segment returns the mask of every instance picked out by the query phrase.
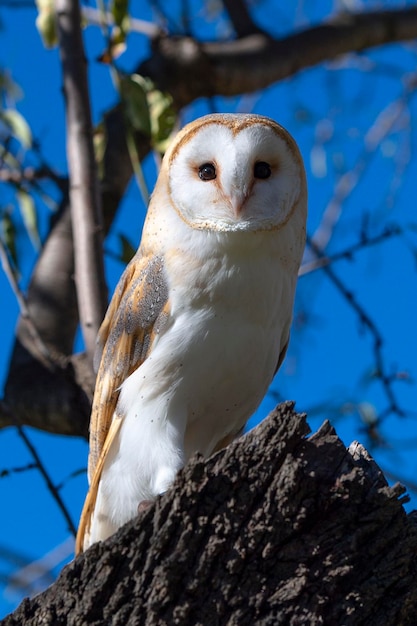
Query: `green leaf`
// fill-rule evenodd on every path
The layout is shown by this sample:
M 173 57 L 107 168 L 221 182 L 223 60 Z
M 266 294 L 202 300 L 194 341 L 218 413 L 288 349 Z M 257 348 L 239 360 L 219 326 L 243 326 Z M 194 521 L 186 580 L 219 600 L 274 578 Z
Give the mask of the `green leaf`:
M 129 15 L 128 11 L 129 7 L 129 0 L 113 0 L 111 7 L 111 12 L 114 19 L 115 25 L 119 27 L 121 31 L 125 33 L 128 28 L 129 24 Z
M 120 82 L 120 90 L 121 96 L 125 104 L 125 111 L 128 119 L 131 125 L 135 130 L 143 132 L 147 136 L 151 136 L 151 125 L 147 95 L 147 81 L 136 73 L 135 75 L 123 77 Z
M 25 148 L 29 149 L 32 144 L 32 136 L 30 128 L 24 117 L 15 109 L 8 109 L 0 112 L 0 118 L 10 129 L 13 135 Z
M 148 100 L 151 124 L 151 138 L 153 147 L 160 153 L 164 153 L 168 146 L 171 134 L 174 128 L 176 120 L 176 114 L 173 105 L 173 100 L 170 94 L 162 92 L 156 89 L 152 89 L 148 94 Z
M 38 252 L 41 247 L 41 243 L 38 230 L 37 215 L 34 201 L 31 195 L 23 189 L 20 189 L 17 193 L 17 198 L 20 210 L 26 229 L 31 240 L 32 244 Z
M 17 267 L 18 265 L 18 260 L 16 244 L 16 230 L 13 222 L 9 214 L 6 213 L 1 216 L 1 228 L 3 240 L 8 250 L 13 263 Z
M 137 74 L 121 78 L 120 89 L 122 97 L 125 103 L 127 116 L 133 128 L 147 134 L 151 139 L 152 145 L 157 151 L 164 153 L 168 145 L 176 120 L 176 114 L 171 95 L 156 89 L 151 81 Z
M 56 22 L 56 15 L 55 0 L 35 0 L 38 10 L 38 15 L 36 19 L 36 26 L 40 34 L 46 48 L 52 48 L 58 44 L 58 38 Z

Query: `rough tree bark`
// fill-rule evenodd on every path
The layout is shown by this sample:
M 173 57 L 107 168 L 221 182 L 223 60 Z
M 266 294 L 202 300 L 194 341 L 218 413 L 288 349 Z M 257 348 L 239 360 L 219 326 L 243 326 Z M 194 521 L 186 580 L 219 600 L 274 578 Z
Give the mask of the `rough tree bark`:
M 417 523 L 413 513 L 407 516 L 402 506 L 404 489 L 399 484 L 390 489 L 378 468 L 361 445 L 353 443 L 347 451 L 327 421 L 310 439 L 304 415 L 294 413 L 292 403 L 281 404 L 261 425 L 207 461 L 196 456 L 178 476 L 174 486 L 156 503 L 104 543 L 98 543 L 64 568 L 57 582 L 32 600 L 26 599 L 15 612 L 2 621 L 3 626 L 74 625 L 224 625 L 290 625 L 301 624 L 401 626 L 414 623 L 417 610 Z

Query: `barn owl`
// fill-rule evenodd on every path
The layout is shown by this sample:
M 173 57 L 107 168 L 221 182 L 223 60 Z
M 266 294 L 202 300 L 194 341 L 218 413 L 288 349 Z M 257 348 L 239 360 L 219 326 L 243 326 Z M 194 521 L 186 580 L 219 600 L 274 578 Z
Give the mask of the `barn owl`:
M 151 199 L 138 251 L 122 275 L 98 335 L 101 356 L 90 424 L 89 488 L 80 523 L 77 541 L 77 551 L 109 536 L 137 513 L 139 504 L 167 491 L 177 472 L 196 451 L 207 457 L 241 433 L 246 422 L 259 405 L 285 355 L 289 338 L 296 281 L 304 247 L 307 197 L 304 168 L 297 145 L 287 131 L 269 118 L 250 114 L 214 114 L 196 120 L 180 131 L 164 156 L 156 186 Z

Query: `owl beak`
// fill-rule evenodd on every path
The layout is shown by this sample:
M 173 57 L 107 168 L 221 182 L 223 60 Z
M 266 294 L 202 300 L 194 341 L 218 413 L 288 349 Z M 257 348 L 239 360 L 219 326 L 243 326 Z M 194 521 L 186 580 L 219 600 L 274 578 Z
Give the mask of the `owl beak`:
M 238 220 L 241 216 L 248 196 L 245 194 L 240 192 L 240 193 L 233 194 L 230 200 L 230 203 L 234 217 Z

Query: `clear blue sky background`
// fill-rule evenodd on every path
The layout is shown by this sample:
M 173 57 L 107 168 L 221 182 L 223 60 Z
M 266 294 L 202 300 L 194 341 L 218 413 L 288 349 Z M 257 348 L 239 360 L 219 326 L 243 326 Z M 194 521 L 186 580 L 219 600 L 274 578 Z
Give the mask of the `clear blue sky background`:
M 264 402 L 249 424 L 254 425 L 274 407 L 277 398 L 296 399 L 298 409 L 309 411 L 311 428 L 316 429 L 325 417 L 331 419 L 346 444 L 357 438 L 369 447 L 383 468 L 401 477 L 415 480 L 417 465 L 416 387 L 417 319 L 415 231 L 408 227 L 416 222 L 416 188 L 417 174 L 415 113 L 417 99 L 412 93 L 396 126 L 386 136 L 368 161 L 359 183 L 342 206 L 342 212 L 328 251 L 333 254 L 358 242 L 365 213 L 369 218 L 370 233 L 377 234 L 388 224 L 399 224 L 406 234 L 355 254 L 354 260 L 335 263 L 334 270 L 370 316 L 384 337 L 383 359 L 389 372 L 406 371 L 411 381 L 395 385 L 399 403 L 408 413 L 408 418 L 388 417 L 380 428 L 386 443 L 375 449 L 367 438 L 359 412 L 351 407 L 367 402 L 378 414 L 387 404 L 380 384 L 369 380 L 374 364 L 371 336 L 360 324 L 356 314 L 321 271 L 300 278 L 291 347 L 285 363 Z M 183 112 L 185 122 L 214 108 L 219 111 L 249 110 L 269 115 L 288 128 L 299 144 L 306 163 L 309 186 L 309 234 L 315 233 L 340 174 L 356 166 L 364 151 L 364 137 L 384 109 L 403 98 L 406 79 L 416 70 L 416 44 L 369 51 L 363 55 L 301 72 L 293 78 L 259 93 L 236 99 L 213 98 L 211 102 L 201 101 Z M 14 10 L 4 7 L 0 9 L 1 27 L 0 63 L 25 92 L 17 108 L 27 118 L 48 162 L 59 172 L 66 172 L 64 109 L 61 93 L 61 74 L 57 49 L 45 51 L 34 25 L 35 9 Z M 14 608 L 22 594 L 4 584 L 6 578 L 26 563 L 39 559 L 62 545 L 62 554 L 70 558 L 71 546 L 67 526 L 36 469 L 0 478 L 0 580 L 5 592 L 0 600 L 0 616 Z M 56 485 L 64 482 L 61 493 L 73 518 L 77 522 L 87 486 L 85 472 L 71 478 L 71 474 L 86 467 L 87 445 L 84 441 L 54 436 L 26 429 Z M 260 2 L 253 7 L 259 24 L 276 37 L 319 20 L 337 6 L 337 2 L 303 3 L 304 9 L 281 7 L 288 3 Z M 105 49 L 99 29 L 91 27 L 85 31 L 94 121 L 99 122 L 101 115 L 117 100 L 107 68 L 94 60 Z M 137 244 L 145 212 L 137 187 L 132 183 L 105 248 L 119 252 L 118 233 L 124 232 Z M 0 271 L 1 326 L 0 381 L 4 382 L 13 341 L 13 330 L 19 309 L 4 273 Z M 27 465 L 32 460 L 15 431 L 11 428 L 0 432 L 0 471 Z M 227 19 L 209 21 L 202 9 L 192 24 L 193 32 L 203 38 L 228 36 Z M 130 71 L 148 52 L 147 38 L 134 34 L 129 37 L 129 50 L 120 60 L 120 66 Z M 18 247 L 24 287 L 36 257 L 20 224 Z M 111 292 L 123 268 L 118 262 L 106 260 Z M 137 0 L 131 2 L 133 16 L 151 20 L 151 12 Z M 154 187 L 155 165 L 149 158 L 144 170 L 150 188 Z M 4 186 L 0 188 L 1 207 L 14 200 Z M 42 209 L 40 216 L 41 233 L 45 236 L 48 214 Z M 175 22 L 176 4 L 172 3 L 169 11 Z M 386 2 L 386 6 L 401 6 L 404 2 Z M 369 9 L 382 3 L 366 2 Z M 397 189 L 396 176 L 402 179 Z M 394 193 L 393 203 L 386 201 Z

